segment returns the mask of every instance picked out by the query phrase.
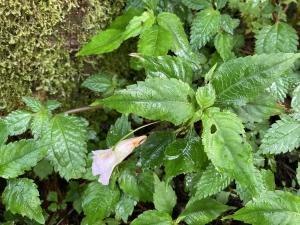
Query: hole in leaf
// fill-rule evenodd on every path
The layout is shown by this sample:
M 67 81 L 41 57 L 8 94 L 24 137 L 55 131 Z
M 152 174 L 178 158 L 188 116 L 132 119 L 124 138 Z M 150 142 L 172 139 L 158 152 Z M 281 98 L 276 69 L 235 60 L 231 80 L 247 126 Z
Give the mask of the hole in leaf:
M 211 134 L 212 134 L 216 133 L 217 129 L 217 127 L 213 124 L 210 129 Z

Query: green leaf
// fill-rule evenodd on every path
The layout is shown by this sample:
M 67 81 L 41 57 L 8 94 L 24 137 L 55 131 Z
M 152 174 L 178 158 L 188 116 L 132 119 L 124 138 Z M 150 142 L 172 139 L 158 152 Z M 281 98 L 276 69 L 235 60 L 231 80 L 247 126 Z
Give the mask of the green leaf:
M 186 6 L 192 9 L 197 10 L 208 8 L 213 6 L 212 5 L 210 1 L 208 0 L 182 0 L 182 3 Z
M 181 213 L 177 220 L 178 221 L 180 221 L 184 220 L 187 224 L 192 225 L 204 225 L 215 219 L 221 215 L 221 214 L 230 209 L 232 209 L 232 207 L 223 204 L 213 199 L 206 198 L 208 199 L 197 200 L 187 206 L 185 210 Z
M 178 139 L 171 144 L 166 148 L 165 155 L 166 159 L 164 163 L 165 168 L 166 176 L 169 179 L 180 174 L 191 172 L 195 172 L 200 169 L 204 167 L 207 163 L 207 159 L 206 155 L 203 150 L 203 145 L 202 147 L 201 139 L 192 131 L 183 139 Z
M 254 99 L 263 93 L 267 87 L 268 87 L 286 71 L 293 66 L 295 60 L 299 58 L 300 54 L 284 53 L 277 53 L 279 54 L 257 55 L 234 59 L 223 63 L 217 70 L 212 81 L 212 84 L 215 89 L 217 98 L 216 103 L 220 105 L 224 105 L 233 104 L 242 105 Z
M 234 29 L 238 27 L 239 23 L 239 19 L 234 19 L 229 16 L 230 15 L 224 14 L 222 15 L 221 16 L 221 28 L 226 32 L 232 35 L 234 34 Z
M 214 1 L 214 4 L 217 9 L 222 9 L 224 6 L 225 8 L 225 6 L 227 2 L 227 0 L 218 0 Z
M 22 100 L 26 105 L 28 107 L 34 112 L 36 112 L 40 111 L 43 106 L 41 102 L 38 100 L 32 97 L 24 96 L 23 95 Z
M 9 180 L 7 185 L 2 195 L 3 204 L 7 207 L 5 208 L 14 214 L 20 214 L 36 221 L 41 224 L 44 224 L 45 222 L 42 211 L 41 204 L 39 197 L 39 193 L 37 187 L 32 180 L 25 178 L 21 178 L 19 179 L 15 179 Z
M 288 192 L 278 191 L 261 193 L 263 194 L 257 198 L 256 198 L 251 201 L 243 208 L 239 210 L 234 214 L 226 217 L 226 219 L 232 218 L 236 220 L 244 221 L 253 225 L 262 225 L 260 224 L 269 225 L 290 225 L 299 224 L 300 218 L 300 198 Z
M 171 122 L 177 125 L 184 123 L 194 115 L 194 107 L 191 101 L 194 97 L 194 91 L 189 86 L 189 85 L 179 80 L 171 79 L 149 78 L 142 82 L 141 81 L 134 85 L 127 86 L 127 89 L 122 90 L 115 92 L 113 96 L 99 100 L 96 102 L 108 107 L 116 109 L 119 113 L 133 113 L 151 120 L 163 120 Z
M 193 69 L 190 62 L 189 62 L 183 58 L 179 57 L 177 57 L 166 55 L 168 56 L 160 56 L 156 57 L 152 56 L 138 56 L 138 58 L 142 61 L 147 77 L 158 78 L 175 78 L 183 81 L 190 84 L 192 82 L 193 76 Z
M 37 164 L 33 169 L 33 170 L 36 175 L 37 176 L 42 180 L 47 178 L 51 173 L 52 175 L 53 169 L 53 168 L 49 161 L 45 159 L 44 159 L 37 163 Z
M 260 30 L 256 36 L 256 45 L 255 50 L 257 54 L 268 53 L 278 53 L 282 52 L 289 53 L 294 53 L 297 51 L 298 39 L 297 33 L 295 29 L 289 25 L 285 23 L 281 22 L 279 22 L 271 26 L 264 26 L 262 30 Z
M 300 146 L 300 121 L 286 115 L 281 117 L 281 120 L 276 121 L 263 137 L 261 146 L 260 147 L 260 151 L 265 154 L 276 154 L 285 153 L 293 150 Z
M 199 12 L 196 17 L 193 21 L 191 29 L 191 43 L 194 48 L 201 48 L 205 45 L 212 39 L 214 35 L 216 35 L 220 27 L 221 16 L 219 12 L 219 11 L 212 9 L 214 8 L 209 8 Z
M 28 129 L 32 116 L 33 115 L 29 112 L 22 110 L 18 110 L 12 112 L 6 116 L 5 121 L 6 122 L 9 133 L 9 135 L 19 135 L 23 133 Z
M 125 30 L 129 22 L 136 16 L 142 15 L 140 14 L 143 13 L 139 10 L 133 7 L 132 7 L 125 12 L 125 13 L 120 16 L 117 17 L 112 23 L 109 27 L 110 29 L 114 29 Z
M 60 107 L 61 105 L 61 103 L 55 100 L 48 100 L 46 103 L 46 108 L 50 111 L 52 111 Z
M 116 219 L 120 220 L 121 219 L 126 223 L 127 223 L 128 217 L 133 213 L 134 209 L 134 208 L 137 203 L 135 200 L 130 197 L 126 195 L 122 195 L 121 200 L 117 203 L 115 211 L 116 215 Z
M 143 145 L 139 147 L 138 151 L 140 156 L 140 160 L 142 167 L 149 167 L 153 168 L 162 164 L 164 157 L 164 153 L 166 149 L 167 146 L 172 143 L 175 139 L 175 133 L 170 131 L 160 131 L 162 132 L 157 132 L 151 133 Z
M 9 143 L 8 145 L 4 145 L 0 146 L 0 155 L 1 153 L 0 162 L 0 176 L 7 179 L 10 178 L 14 178 L 23 174 L 27 170 L 36 165 L 38 161 L 45 157 L 47 153 L 47 149 L 38 145 L 34 140 L 21 140 L 21 141 Z
M 123 34 L 122 35 L 123 40 L 127 40 L 128 38 L 135 37 L 144 32 L 145 30 L 153 25 L 155 21 L 155 17 L 152 11 L 144 11 L 142 15 L 133 17 L 132 19 L 127 26 Z
M 149 210 L 144 212 L 140 215 L 134 220 L 132 221 L 131 225 L 172 225 L 174 224 L 170 215 L 164 212 L 162 212 L 155 210 Z
M 33 114 L 32 115 L 32 121 L 30 125 L 30 128 L 35 139 L 41 138 L 45 133 L 46 129 L 47 131 L 47 126 L 49 126 L 50 119 L 51 115 L 48 109 L 47 109 L 43 107 L 39 111 Z
M 216 96 L 215 95 L 215 91 L 211 84 L 207 84 L 207 85 L 202 87 L 198 87 L 196 94 L 196 98 L 197 102 L 201 108 L 202 109 L 208 108 L 209 107 L 213 105 L 215 101 Z
M 8 128 L 5 121 L 1 119 L 0 120 L 0 146 L 6 142 L 9 134 Z
M 96 92 L 100 92 L 101 93 L 106 92 L 112 89 L 114 89 L 114 86 L 112 82 L 112 77 L 106 73 L 103 73 L 99 74 L 93 75 L 87 78 L 82 84 L 82 86 Z
M 154 188 L 153 201 L 155 208 L 156 209 L 162 212 L 169 213 L 167 214 L 172 215 L 172 213 L 173 209 L 176 204 L 176 200 L 177 200 L 176 194 L 170 185 L 162 181 L 161 182 L 155 173 L 154 176 Z
M 153 26 L 148 28 L 141 34 L 140 39 L 138 42 L 138 52 L 144 54 L 144 55 L 155 56 L 166 55 L 173 45 L 173 37 L 171 33 L 169 31 L 162 27 L 157 25 L 153 25 Z
M 299 112 L 300 112 L 300 85 L 299 85 L 294 89 L 293 93 L 292 102 L 291 100 L 291 105 L 294 111 Z
M 296 172 L 296 177 L 298 185 L 300 184 L 300 162 L 298 162 L 298 164 Z
M 86 122 L 81 119 L 77 117 L 58 114 L 52 118 L 43 138 L 43 143 L 48 146 L 48 156 L 51 163 L 61 176 L 68 180 L 74 178 L 80 178 L 85 171 L 87 147 L 87 126 Z
M 95 221 L 101 220 L 107 217 L 114 211 L 115 207 L 118 202 L 120 197 L 120 193 L 118 189 L 114 188 L 112 188 L 109 186 L 104 186 L 97 182 L 93 182 L 89 184 L 88 185 L 83 194 L 82 199 L 82 205 L 83 211 L 88 220 L 88 224 L 94 224 Z
M 124 115 L 121 116 L 121 117 L 116 120 L 115 124 L 111 126 L 107 134 L 106 141 L 108 147 L 112 147 L 126 135 L 131 131 L 131 124 L 128 120 L 128 116 Z M 131 135 L 130 137 L 132 137 Z
M 216 194 L 221 191 L 228 187 L 231 182 L 232 182 L 232 178 L 227 175 L 224 173 L 217 171 L 215 167 L 211 164 L 205 169 L 199 181 L 196 185 L 196 189 L 195 198 L 199 200 L 210 196 Z
M 214 40 L 214 44 L 218 53 L 220 54 L 221 58 L 225 61 L 226 61 L 235 57 L 235 56 L 232 50 L 234 46 L 234 40 L 233 35 L 222 32 L 223 33 L 218 33 Z
M 216 169 L 222 173 L 224 172 L 239 182 L 243 186 L 247 187 L 251 192 L 252 196 L 257 196 L 264 188 L 262 184 L 262 180 L 253 164 L 253 158 L 251 146 L 242 137 L 245 133 L 243 125 L 240 119 L 233 113 L 225 111 L 222 112 L 214 108 L 204 113 L 202 120 L 203 124 L 203 133 L 202 137 L 205 153 L 206 151 L 208 157 L 212 162 Z

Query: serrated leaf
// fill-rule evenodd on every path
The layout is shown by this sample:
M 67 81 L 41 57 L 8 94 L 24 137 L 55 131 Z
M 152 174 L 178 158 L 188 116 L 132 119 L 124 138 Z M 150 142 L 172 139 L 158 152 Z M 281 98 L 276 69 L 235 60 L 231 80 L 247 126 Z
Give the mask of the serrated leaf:
M 44 159 L 37 163 L 37 164 L 33 169 L 33 170 L 36 175 L 37 176 L 42 180 L 46 178 L 53 172 L 53 168 L 49 161 L 45 159 Z
M 245 207 L 239 210 L 232 215 L 226 217 L 226 219 L 231 218 L 255 225 L 262 225 L 260 224 L 269 225 L 293 225 L 299 224 L 300 218 L 300 198 L 288 192 L 278 191 L 262 193 L 259 197 L 254 199 L 248 203 L 247 203 Z
M 0 146 L 0 176 L 7 179 L 10 178 L 14 178 L 23 174 L 27 170 L 36 165 L 38 161 L 45 157 L 47 153 L 47 148 L 40 146 L 33 140 L 21 140 L 21 141 L 9 143 L 8 145 L 4 145 Z
M 193 21 L 191 29 L 191 43 L 194 48 L 201 48 L 205 45 L 212 39 L 214 35 L 216 35 L 220 27 L 221 16 L 219 12 L 220 11 L 215 10 L 211 8 L 209 8 L 199 12 L 196 17 Z
M 263 137 L 261 146 L 260 147 L 260 151 L 265 154 L 277 154 L 284 153 L 295 150 L 299 145 L 300 147 L 300 122 L 297 120 L 291 117 L 287 116 L 282 116 L 281 120 L 276 121 Z
M 81 119 L 77 117 L 58 114 L 52 118 L 43 138 L 42 141 L 45 145 L 48 145 L 48 156 L 51 163 L 56 171 L 58 171 L 61 176 L 68 180 L 74 178 L 80 178 L 85 171 L 87 147 L 87 126 L 86 122 Z
M 243 125 L 240 119 L 233 113 L 225 111 L 221 112 L 214 108 L 208 111 L 202 116 L 203 128 L 202 140 L 204 145 L 204 149 L 208 157 L 212 162 L 216 169 L 227 174 L 238 181 L 243 186 L 247 187 L 251 193 L 252 196 L 257 196 L 264 189 L 261 178 L 257 172 L 253 164 L 253 156 L 251 147 L 242 137 L 245 133 Z
M 234 39 L 232 35 L 223 32 L 218 34 L 217 35 L 214 40 L 214 44 L 218 53 L 220 54 L 221 58 L 225 61 L 226 61 L 235 57 L 235 56 L 232 50 L 234 46 Z
M 43 106 L 41 102 L 38 100 L 32 97 L 27 96 L 24 96 L 23 95 L 22 100 L 26 105 L 28 107 L 34 112 L 36 112 L 40 111 Z
M 94 224 L 94 222 L 101 220 L 107 217 L 114 211 L 115 207 L 118 202 L 120 197 L 120 193 L 118 189 L 107 186 L 101 185 L 100 183 L 96 182 L 91 182 L 87 187 L 84 192 L 82 196 L 82 205 L 83 211 L 84 213 L 87 218 L 88 224 Z
M 99 74 L 93 75 L 87 78 L 82 84 L 82 86 L 96 92 L 100 92 L 101 93 L 106 92 L 111 89 L 114 89 L 114 86 L 112 82 L 112 77 L 109 75 L 105 73 L 103 73 Z
M 131 124 L 128 120 L 128 116 L 127 116 L 123 114 L 121 117 L 116 120 L 115 124 L 111 126 L 107 134 L 106 141 L 108 147 L 112 147 L 126 135 L 131 131 Z M 132 137 L 131 135 L 130 137 Z
M 211 84 L 207 84 L 207 85 L 202 87 L 198 87 L 196 94 L 196 98 L 197 102 L 201 108 L 202 110 L 211 106 L 214 104 L 216 96 L 215 95 L 215 91 Z
M 9 180 L 7 186 L 2 194 L 2 198 L 3 204 L 7 207 L 5 208 L 14 214 L 20 214 L 29 218 L 30 219 L 35 219 L 38 223 L 43 224 L 46 222 L 43 216 L 40 199 L 39 198 L 39 193 L 36 186 L 32 180 L 25 178 L 21 178 L 19 179 L 15 179 Z
M 227 2 L 227 0 L 218 0 L 214 1 L 214 4 L 217 9 L 222 9 L 224 6 L 225 8 L 225 6 Z
M 174 132 L 169 131 L 166 131 L 162 132 L 157 132 L 151 133 L 144 143 L 140 146 L 138 150 L 142 167 L 149 167 L 153 168 L 162 164 L 164 157 L 164 152 L 167 146 L 172 143 L 175 139 L 175 135 Z
M 165 153 L 165 160 L 164 164 L 165 168 L 166 176 L 169 179 L 180 174 L 182 174 L 190 172 L 194 172 L 204 167 L 207 163 L 207 159 L 206 155 L 203 150 L 201 139 L 192 132 L 191 132 L 183 139 L 178 139 L 168 146 L 167 147 Z
M 126 195 L 122 195 L 121 200 L 117 203 L 115 211 L 116 215 L 116 219 L 121 219 L 126 223 L 127 223 L 128 217 L 133 213 L 134 209 L 134 208 L 137 203 L 135 200 L 130 197 Z
M 267 87 L 268 87 L 286 71 L 292 67 L 296 59 L 300 58 L 300 54 L 284 53 L 277 53 L 279 54 L 257 55 L 230 60 L 222 64 L 216 71 L 211 83 L 215 89 L 217 98 L 216 103 L 220 105 L 226 105 L 231 104 L 242 105 L 254 99 L 263 93 Z
M 140 39 L 138 42 L 138 52 L 144 54 L 144 55 L 155 56 L 166 55 L 173 45 L 173 37 L 171 33 L 169 31 L 162 27 L 157 25 L 153 25 L 153 26 L 148 28 L 141 34 Z
M 159 180 L 159 179 L 155 173 L 154 176 L 154 188 L 153 201 L 155 208 L 161 212 L 164 212 L 170 214 L 168 215 L 172 215 L 173 208 L 176 204 L 177 197 L 175 192 L 174 191 L 171 186 L 164 182 Z
M 131 225 L 169 225 L 173 225 L 172 217 L 168 214 L 164 212 L 162 212 L 155 210 L 149 210 L 144 212 L 135 219 L 132 221 Z
M 0 119 L 0 146 L 6 142 L 8 137 L 9 133 L 6 123 L 4 120 Z
M 234 29 L 238 27 L 239 23 L 239 20 L 238 19 L 234 19 L 229 16 L 230 15 L 224 14 L 222 15 L 221 16 L 221 28 L 226 32 L 232 35 L 234 34 Z
M 216 170 L 214 166 L 211 163 L 205 170 L 201 176 L 201 177 L 198 183 L 197 181 L 196 188 L 195 199 L 199 200 L 210 196 L 216 194 L 221 191 L 225 189 L 231 183 L 233 179 L 224 173 L 222 173 Z
M 48 100 L 45 105 L 48 110 L 51 111 L 52 111 L 60 107 L 61 105 L 61 103 L 55 100 Z
M 182 3 L 186 6 L 192 9 L 197 10 L 208 8 L 212 6 L 211 2 L 208 0 L 182 0 Z
M 150 56 L 138 56 L 138 58 L 142 61 L 147 77 L 158 78 L 175 78 L 183 81 L 190 84 L 192 82 L 193 76 L 193 69 L 191 65 L 191 63 L 184 59 L 184 58 L 171 56 L 167 55 L 168 56 L 160 56 L 156 57 Z
M 194 97 L 194 91 L 189 86 L 189 85 L 179 80 L 171 79 L 149 78 L 142 82 L 141 81 L 134 85 L 127 86 L 126 89 L 115 92 L 114 95 L 104 99 L 99 100 L 96 102 L 108 107 L 113 108 L 122 113 L 134 113 L 145 118 L 155 120 L 163 120 L 171 122 L 177 125 L 184 123 L 194 115 L 194 107 L 191 101 Z
M 192 225 L 204 225 L 215 219 L 221 215 L 224 212 L 230 209 L 232 209 L 232 207 L 223 204 L 213 199 L 207 198 L 208 199 L 197 200 L 187 206 L 185 210 L 180 214 L 177 220 L 181 220 L 180 221 L 184 220 L 187 224 Z
M 300 112 L 300 85 L 299 85 L 294 89 L 293 93 L 292 102 L 291 100 L 291 105 L 294 111 L 299 112 Z
M 32 116 L 33 115 L 29 112 L 22 110 L 18 110 L 12 112 L 5 117 L 5 122 L 6 122 L 9 133 L 9 135 L 19 135 L 23 133 L 28 129 Z
M 32 115 L 32 121 L 30 125 L 30 128 L 35 139 L 41 138 L 45 133 L 45 131 L 46 131 L 50 121 L 51 115 L 47 109 L 43 107 L 39 111 L 33 114 Z
M 297 51 L 298 39 L 297 33 L 295 29 L 286 23 L 280 22 L 277 23 L 271 26 L 264 26 L 262 30 L 260 30 L 256 36 L 256 42 L 255 51 L 257 54 L 268 53 L 277 53 L 282 52 L 289 53 L 293 53 Z

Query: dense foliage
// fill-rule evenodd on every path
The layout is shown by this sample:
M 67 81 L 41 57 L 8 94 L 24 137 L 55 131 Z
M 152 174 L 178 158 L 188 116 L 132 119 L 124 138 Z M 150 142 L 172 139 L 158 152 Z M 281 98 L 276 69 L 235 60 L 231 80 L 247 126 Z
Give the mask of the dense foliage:
M 300 86 L 298 38 L 300 12 L 297 1 L 187 0 L 128 0 L 122 14 L 114 20 L 106 30 L 100 32 L 81 48 L 76 56 L 81 58 L 113 52 L 129 39 L 137 43 L 136 52 L 130 52 L 132 69 L 137 71 L 137 77 L 126 78 L 103 71 L 92 75 L 81 85 L 100 96 L 91 102 L 91 106 L 65 111 L 60 109 L 61 104 L 55 100 L 42 101 L 28 96 L 21 98 L 27 107 L 11 112 L 0 119 L 0 175 L 3 179 L 1 217 L 2 224 L 49 224 L 114 225 L 121 224 L 144 225 L 163 225 L 186 224 L 190 225 L 213 224 L 300 225 L 300 198 L 299 194 L 300 176 Z M 101 125 L 79 115 L 84 111 L 100 110 L 112 116 Z M 118 112 L 118 118 L 108 113 Z

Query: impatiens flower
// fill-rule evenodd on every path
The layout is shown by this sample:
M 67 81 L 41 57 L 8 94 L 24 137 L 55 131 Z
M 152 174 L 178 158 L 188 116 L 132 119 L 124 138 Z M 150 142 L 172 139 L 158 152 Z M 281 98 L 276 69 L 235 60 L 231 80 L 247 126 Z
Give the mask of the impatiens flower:
M 132 151 L 146 140 L 147 136 L 143 135 L 145 136 L 141 136 L 128 139 L 122 141 L 117 144 L 114 148 L 113 150 L 112 148 L 105 150 L 101 150 L 93 151 L 93 152 L 92 174 L 95 175 L 93 176 L 100 175 L 99 179 L 98 181 L 104 185 L 108 185 L 109 184 L 109 180 L 114 168 L 120 163 L 129 155 L 133 152 Z

